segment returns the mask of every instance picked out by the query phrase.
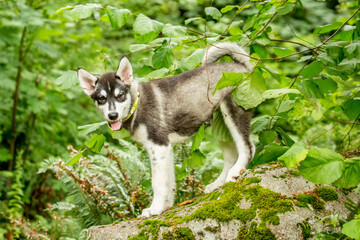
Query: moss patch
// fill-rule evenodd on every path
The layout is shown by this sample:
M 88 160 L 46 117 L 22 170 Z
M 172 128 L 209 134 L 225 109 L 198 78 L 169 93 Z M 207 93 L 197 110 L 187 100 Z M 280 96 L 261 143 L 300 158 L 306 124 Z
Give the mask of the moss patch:
M 326 186 L 324 187 L 319 187 L 315 189 L 315 192 L 325 201 L 334 201 L 338 199 L 338 194 L 336 190 L 330 187 Z
M 257 223 L 253 222 L 252 222 L 249 228 L 243 227 L 241 227 L 237 237 L 238 240 L 273 240 L 277 239 L 275 235 L 271 232 L 272 231 L 262 224 L 257 225 Z
M 296 196 L 296 200 L 298 201 L 296 204 L 296 206 L 301 207 L 308 207 L 309 203 L 312 206 L 315 211 L 320 211 L 325 209 L 325 204 L 318 196 L 309 194 L 301 194 Z
M 152 236 L 152 239 L 158 239 L 158 233 L 161 226 L 165 226 L 167 227 L 171 226 L 171 223 L 166 221 L 158 220 L 153 220 L 146 219 L 143 223 L 138 225 L 139 228 L 143 228 L 141 232 L 135 237 L 132 237 L 128 239 L 131 240 L 138 240 L 149 239 L 150 236 Z
M 209 232 L 216 233 L 220 231 L 221 227 L 220 226 L 210 227 L 212 226 L 208 226 L 203 229 Z
M 167 240 L 179 239 L 180 240 L 195 240 L 195 237 L 193 233 L 190 228 L 185 227 L 181 227 L 179 228 L 174 228 L 173 230 L 166 232 L 165 231 L 162 235 L 162 239 Z
M 215 219 L 220 222 L 224 222 L 237 219 L 244 223 L 252 221 L 257 215 L 260 219 L 263 227 L 256 227 L 243 234 L 248 234 L 252 235 L 261 233 L 271 231 L 266 227 L 266 223 L 276 225 L 280 224 L 280 219 L 276 214 L 288 212 L 293 210 L 293 203 L 292 199 L 282 196 L 282 195 L 271 190 L 257 185 L 251 185 L 254 183 L 258 183 L 262 179 L 255 177 L 250 178 L 246 178 L 241 182 L 233 182 L 225 184 L 222 188 L 223 192 L 217 198 L 204 203 L 203 205 L 188 216 L 183 219 L 187 222 L 196 219 Z M 247 201 L 251 201 L 251 207 L 247 209 L 243 209 L 239 207 L 240 202 L 243 198 Z

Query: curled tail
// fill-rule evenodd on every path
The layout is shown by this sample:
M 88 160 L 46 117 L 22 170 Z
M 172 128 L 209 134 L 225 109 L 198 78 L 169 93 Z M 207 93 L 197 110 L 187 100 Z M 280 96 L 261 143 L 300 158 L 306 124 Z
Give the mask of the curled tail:
M 208 50 L 207 54 L 205 54 L 205 55 L 202 62 L 202 66 L 204 66 L 206 61 L 206 64 L 209 64 L 214 63 L 220 58 L 224 56 L 229 56 L 237 63 L 243 64 L 247 69 L 250 73 L 252 67 L 249 61 L 251 59 L 245 55 L 249 55 L 240 47 L 237 44 L 229 42 L 225 42 L 223 43 L 219 43 L 214 46 L 211 46 Z

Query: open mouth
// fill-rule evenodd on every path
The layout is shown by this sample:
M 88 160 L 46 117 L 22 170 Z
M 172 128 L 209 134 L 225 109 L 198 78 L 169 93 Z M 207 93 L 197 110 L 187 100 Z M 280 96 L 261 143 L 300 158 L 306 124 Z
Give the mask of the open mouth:
M 121 129 L 122 125 L 122 123 L 118 120 L 119 121 L 109 122 L 108 123 L 108 124 L 113 131 L 119 131 Z

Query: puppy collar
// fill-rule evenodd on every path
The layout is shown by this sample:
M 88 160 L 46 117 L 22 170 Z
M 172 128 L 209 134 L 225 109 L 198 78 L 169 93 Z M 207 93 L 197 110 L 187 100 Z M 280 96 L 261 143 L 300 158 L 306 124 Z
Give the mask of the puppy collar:
M 138 92 L 137 91 L 137 96 L 134 103 L 128 116 L 123 120 L 125 122 L 126 121 L 132 116 L 138 105 L 138 102 L 140 93 Z

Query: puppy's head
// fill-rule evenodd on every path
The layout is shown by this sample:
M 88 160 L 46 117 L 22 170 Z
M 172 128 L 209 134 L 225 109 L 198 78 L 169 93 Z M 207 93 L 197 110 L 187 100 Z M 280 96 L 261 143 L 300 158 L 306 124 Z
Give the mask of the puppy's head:
M 133 70 L 130 61 L 125 57 L 120 60 L 119 66 L 116 72 L 109 72 L 97 77 L 82 68 L 78 69 L 77 73 L 80 84 L 84 92 L 93 99 L 95 104 L 105 118 L 112 130 L 120 130 L 122 126 L 122 122 L 129 115 L 131 108 L 131 94 L 130 90 L 133 79 Z

